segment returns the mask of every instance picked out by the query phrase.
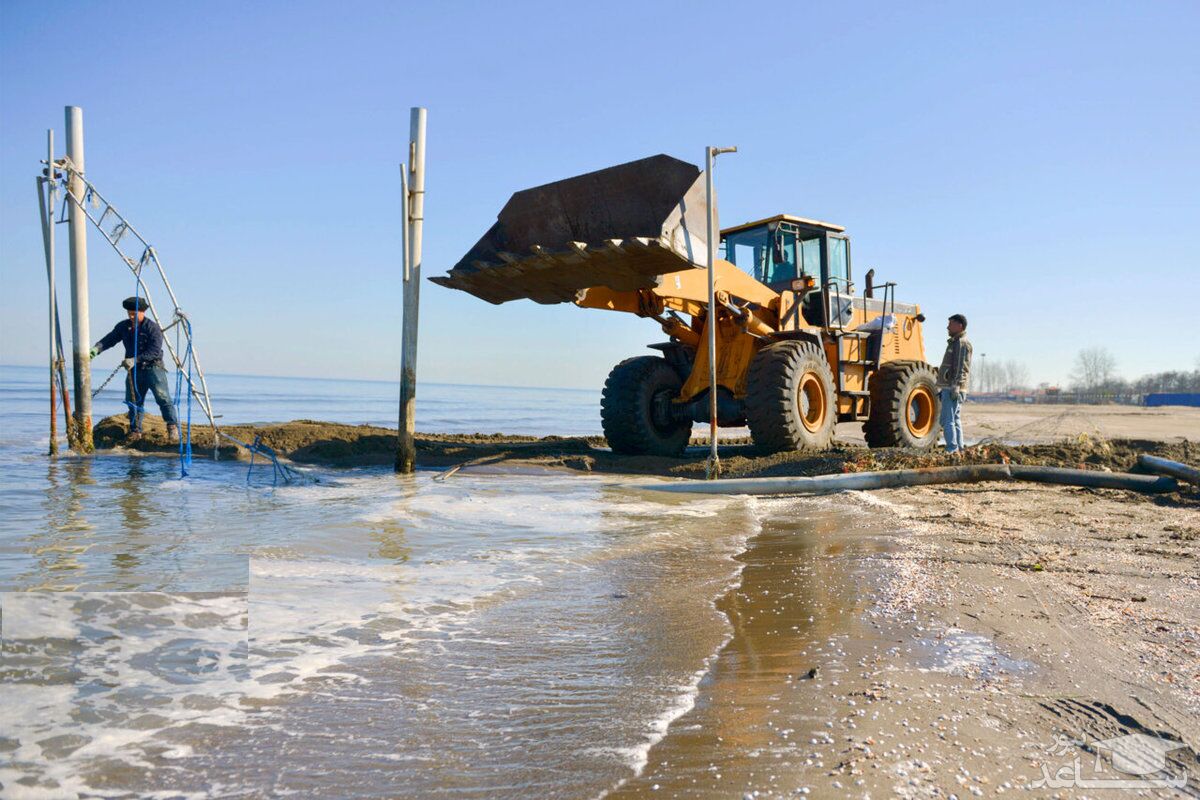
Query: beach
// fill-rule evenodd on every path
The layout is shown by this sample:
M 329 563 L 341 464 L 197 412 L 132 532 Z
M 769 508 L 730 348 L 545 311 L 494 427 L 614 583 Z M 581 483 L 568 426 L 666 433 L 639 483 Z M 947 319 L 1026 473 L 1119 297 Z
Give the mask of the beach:
M 637 489 L 638 485 L 702 476 L 706 449 L 698 439 L 684 459 L 630 459 L 613 455 L 592 432 L 561 416 L 530 420 L 526 433 L 505 436 L 464 418 L 436 434 L 419 434 L 418 475 L 399 479 L 389 469 L 395 429 L 361 424 L 316 382 L 297 385 L 319 421 L 261 424 L 260 408 L 226 421 L 227 433 L 271 444 L 291 473 L 286 482 L 233 446 L 214 462 L 197 430 L 191 475 L 180 479 L 178 456 L 151 419 L 147 439 L 87 456 L 47 460 L 12 391 L 0 408 L 9 421 L 0 455 L 5 468 L 3 700 L 18 712 L 0 736 L 5 797 L 270 797 L 845 797 L 1092 796 L 1073 765 L 1096 766 L 1097 741 L 1135 733 L 1181 743 L 1146 781 L 1187 781 L 1132 789 L 1148 796 L 1196 795 L 1200 668 L 1199 496 L 1189 488 L 1161 495 L 1010 483 L 934 486 L 802 497 L 691 497 Z M 979 406 L 966 409 L 974 460 L 1123 471 L 1144 451 L 1199 464 L 1195 410 Z M 721 446 L 727 475 L 807 475 L 950 463 L 943 456 L 866 450 L 849 429 L 828 453 L 763 456 L 735 437 Z M 99 422 L 96 439 L 117 444 L 122 417 Z M 514 392 L 512 403 L 532 407 L 552 396 Z M 463 395 L 449 388 L 431 392 L 431 401 Z

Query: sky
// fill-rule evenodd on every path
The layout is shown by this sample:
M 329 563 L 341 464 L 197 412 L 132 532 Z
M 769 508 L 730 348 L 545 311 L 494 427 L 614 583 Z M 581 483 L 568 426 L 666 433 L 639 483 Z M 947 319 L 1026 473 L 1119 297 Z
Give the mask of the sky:
M 964 312 L 976 353 L 1025 363 L 1034 382 L 1065 382 L 1080 348 L 1105 345 L 1125 377 L 1200 366 L 1200 55 L 1200 2 L 1056 2 L 966 3 L 442 2 L 78 3 L 8 0 L 0 3 L 0 364 L 46 362 L 46 279 L 34 184 L 49 127 L 64 149 L 64 105 L 84 108 L 87 175 L 155 246 L 194 325 L 196 347 L 208 372 L 396 380 L 399 373 L 401 288 L 399 164 L 406 159 L 410 106 L 429 108 L 423 274 L 441 275 L 475 244 L 513 191 L 661 152 L 701 164 L 705 145 L 738 146 L 715 170 L 723 225 L 787 213 L 844 224 L 852 240 L 855 275 L 872 268 L 927 314 L 927 359 L 940 361 L 946 316 Z M 429 382 L 599 388 L 613 365 L 664 338 L 655 323 L 631 315 L 517 301 L 497 306 L 426 281 L 421 288 L 419 377 Z M 133 293 L 133 277 L 94 231 L 89 238 L 92 342 L 123 317 L 119 301 Z M 69 311 L 66 226 L 58 227 L 60 309 Z M 106 372 L 120 356 L 105 353 L 98 364 Z

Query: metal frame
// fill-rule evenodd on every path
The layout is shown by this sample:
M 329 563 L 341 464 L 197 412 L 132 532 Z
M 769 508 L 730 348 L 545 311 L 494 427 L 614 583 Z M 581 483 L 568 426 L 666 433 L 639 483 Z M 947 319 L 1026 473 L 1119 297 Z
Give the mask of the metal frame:
M 63 193 L 88 219 L 123 260 L 134 275 L 142 296 L 147 302 L 151 315 L 165 333 L 186 318 L 154 248 L 71 162 L 68 157 L 50 166 L 51 170 L 57 167 L 63 170 L 63 181 L 66 186 L 74 179 L 83 185 L 83 198 L 77 197 L 67 188 Z M 206 379 L 188 329 L 187 335 L 191 346 L 191 356 L 199 381 L 199 387 L 189 380 L 189 390 L 203 410 L 214 433 L 214 460 L 218 457 L 219 449 L 217 443 L 220 432 L 213 413 Z M 171 323 L 164 325 L 141 273 L 149 265 L 153 265 L 169 296 L 172 306 Z M 141 258 L 133 259 L 122 250 L 121 242 L 131 236 L 142 248 Z M 183 369 L 183 363 L 168 337 L 163 335 L 164 345 L 177 369 Z M 95 203 L 103 209 L 97 219 L 88 207 L 88 203 Z M 109 230 L 103 226 L 110 220 L 114 223 Z

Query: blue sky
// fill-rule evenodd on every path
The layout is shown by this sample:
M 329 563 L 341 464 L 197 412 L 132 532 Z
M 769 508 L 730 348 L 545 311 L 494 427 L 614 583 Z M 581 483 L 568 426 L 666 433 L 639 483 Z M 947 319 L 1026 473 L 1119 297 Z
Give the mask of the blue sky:
M 390 379 L 398 374 L 400 323 L 398 163 L 405 158 L 410 105 L 429 107 L 425 275 L 441 274 L 476 241 L 514 190 L 660 152 L 699 162 L 706 144 L 739 146 L 717 169 L 724 225 L 784 212 L 843 223 L 852 237 L 856 271 L 900 282 L 899 299 L 920 303 L 929 316 L 927 357 L 940 358 L 944 317 L 965 312 L 977 352 L 1026 362 L 1035 381 L 1062 381 L 1080 347 L 1106 345 L 1125 376 L 1197 365 L 1200 202 L 1200 3 L 591 3 L 65 3 L 4 1 L 0 9 L 0 363 L 44 363 L 46 285 L 33 183 L 49 126 L 63 143 L 63 106 L 84 107 L 88 175 L 156 246 L 195 325 L 197 347 L 211 372 Z M 498 307 L 425 281 L 422 291 L 420 376 L 427 381 L 599 388 L 612 364 L 663 338 L 654 323 L 627 315 L 517 302 Z M 95 234 L 90 240 L 93 341 L 118 320 L 133 278 Z M 60 227 L 60 286 L 67 280 L 65 230 Z

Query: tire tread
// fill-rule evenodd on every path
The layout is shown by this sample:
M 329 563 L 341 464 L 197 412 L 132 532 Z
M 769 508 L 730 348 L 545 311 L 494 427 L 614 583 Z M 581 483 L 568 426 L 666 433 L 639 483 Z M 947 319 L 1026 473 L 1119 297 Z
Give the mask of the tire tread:
M 751 362 L 747 377 L 746 418 L 755 444 L 760 448 L 774 452 L 801 449 L 824 449 L 832 442 L 834 423 L 827 424 L 827 430 L 815 438 L 804 427 L 794 406 L 796 402 L 796 385 L 805 364 L 811 357 L 825 367 L 822 375 L 831 407 L 825 411 L 836 422 L 836 395 L 830 371 L 823 350 L 815 343 L 799 340 L 787 340 L 770 344 L 760 349 Z
M 647 414 L 643 410 L 643 392 L 647 381 L 657 380 L 672 384 L 676 390 L 682 385 L 679 377 L 664 358 L 653 356 L 638 356 L 624 360 L 615 366 L 606 380 L 601 399 L 601 419 L 603 432 L 613 452 L 628 455 L 653 455 L 676 456 L 681 454 L 690 438 L 690 425 L 681 423 L 678 429 L 665 436 L 655 429 Z
M 905 398 L 904 388 L 920 373 L 925 373 L 936 382 L 936 374 L 933 367 L 922 361 L 904 360 L 886 362 L 870 377 L 869 388 L 871 392 L 869 417 L 862 427 L 868 446 L 873 448 L 914 446 L 905 439 L 907 432 L 904 426 L 908 411 L 903 402 Z M 936 416 L 937 410 L 935 405 L 934 428 L 931 437 L 935 443 L 939 427 Z

